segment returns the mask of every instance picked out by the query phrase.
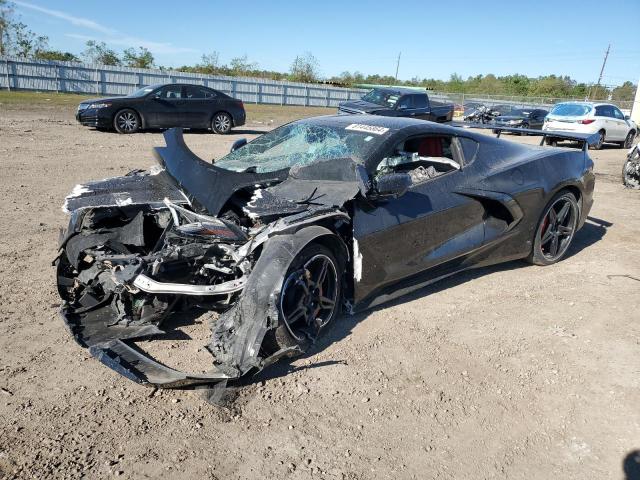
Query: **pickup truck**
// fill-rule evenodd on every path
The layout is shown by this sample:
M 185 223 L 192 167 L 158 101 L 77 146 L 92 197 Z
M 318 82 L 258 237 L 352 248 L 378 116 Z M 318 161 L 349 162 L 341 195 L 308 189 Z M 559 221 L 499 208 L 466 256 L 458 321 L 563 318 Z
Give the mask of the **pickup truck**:
M 375 88 L 363 96 L 361 100 L 341 102 L 338 108 L 340 114 L 360 114 L 365 113 L 384 116 L 417 118 L 437 122 L 447 122 L 452 120 L 455 105 L 430 100 L 427 93 L 416 89 L 388 87 L 389 88 Z

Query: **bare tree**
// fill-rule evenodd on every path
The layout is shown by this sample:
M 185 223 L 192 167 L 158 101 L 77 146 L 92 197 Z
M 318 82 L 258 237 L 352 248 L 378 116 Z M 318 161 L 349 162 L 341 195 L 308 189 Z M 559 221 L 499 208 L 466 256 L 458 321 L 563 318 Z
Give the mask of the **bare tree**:
M 121 65 L 121 60 L 118 55 L 114 50 L 108 48 L 105 42 L 97 42 L 93 40 L 86 41 L 86 49 L 80 54 L 84 59 L 90 63 L 97 64 L 110 65 L 112 66 Z
M 219 60 L 219 52 L 215 51 L 210 52 L 212 53 L 207 54 L 203 54 L 201 58 L 201 62 L 198 66 L 202 68 L 203 72 L 211 74 L 215 73 L 219 70 L 221 66 Z

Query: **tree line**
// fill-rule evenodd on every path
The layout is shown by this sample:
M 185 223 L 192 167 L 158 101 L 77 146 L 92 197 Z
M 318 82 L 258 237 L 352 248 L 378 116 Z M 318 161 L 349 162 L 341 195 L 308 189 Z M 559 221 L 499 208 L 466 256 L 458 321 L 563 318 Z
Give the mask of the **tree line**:
M 366 76 L 359 72 L 344 72 L 326 79 L 321 76 L 319 62 L 311 52 L 305 52 L 295 57 L 287 73 L 261 69 L 257 62 L 250 61 L 247 55 L 232 58 L 228 63 L 221 63 L 219 52 L 214 51 L 201 56 L 201 61 L 193 65 L 184 65 L 175 69 L 184 72 L 219 75 L 257 77 L 311 83 L 326 82 L 347 87 L 365 84 L 386 85 L 398 85 L 422 87 L 436 91 L 455 93 L 568 98 L 610 99 L 622 101 L 634 99 L 636 87 L 630 80 L 617 87 L 599 86 L 578 82 L 567 76 L 547 75 L 533 78 L 518 74 L 502 76 L 492 74 L 469 76 L 466 80 L 454 72 L 448 80 L 415 77 L 408 80 L 397 80 L 394 76 L 374 74 Z M 107 43 L 91 40 L 87 41 L 84 50 L 78 55 L 49 48 L 49 37 L 34 33 L 15 14 L 13 4 L 8 0 L 0 0 L 0 55 L 10 55 L 26 59 L 80 62 L 117 66 L 169 69 L 156 64 L 153 54 L 146 47 L 128 48 L 118 52 L 108 47 Z

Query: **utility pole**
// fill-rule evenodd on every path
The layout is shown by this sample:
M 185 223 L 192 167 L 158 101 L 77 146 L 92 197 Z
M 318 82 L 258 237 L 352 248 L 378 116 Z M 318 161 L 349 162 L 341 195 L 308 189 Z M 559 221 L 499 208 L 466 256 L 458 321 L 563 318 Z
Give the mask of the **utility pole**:
M 596 96 L 601 83 L 601 82 L 603 75 L 604 70 L 610 50 L 610 44 L 609 44 L 606 52 L 604 58 L 603 62 L 599 76 L 596 86 Z
M 400 51 L 397 59 L 397 63 L 395 77 L 396 82 L 398 78 L 399 65 L 400 63 L 401 53 Z

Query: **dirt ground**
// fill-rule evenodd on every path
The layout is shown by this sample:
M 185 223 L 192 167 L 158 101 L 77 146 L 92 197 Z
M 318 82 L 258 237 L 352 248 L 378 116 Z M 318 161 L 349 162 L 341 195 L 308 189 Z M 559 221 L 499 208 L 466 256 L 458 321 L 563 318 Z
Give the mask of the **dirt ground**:
M 60 207 L 66 194 L 79 182 L 118 175 L 153 164 L 150 148 L 164 143 L 158 132 L 123 136 L 81 128 L 73 119 L 73 105 L 0 103 L 0 159 L 3 199 L 0 246 L 0 478 L 161 478 L 250 479 L 260 478 L 327 479 L 621 479 L 633 479 L 633 451 L 640 448 L 640 192 L 623 189 L 619 177 L 626 152 L 612 147 L 592 154 L 598 176 L 591 220 L 577 236 L 567 259 L 552 267 L 538 267 L 516 262 L 463 274 L 364 314 L 343 317 L 307 356 L 276 366 L 249 380 L 230 409 L 211 406 L 195 391 L 156 391 L 134 384 L 105 367 L 74 343 L 57 314 L 59 304 L 51 261 L 55 257 L 59 228 L 68 222 Z M 269 120 L 269 114 L 228 136 L 186 134 L 186 142 L 203 158 L 221 157 L 237 137 L 252 137 L 284 120 L 282 113 Z M 188 367 L 206 341 L 206 326 L 200 322 L 187 331 L 196 341 L 168 339 L 158 342 L 162 359 L 171 365 Z M 509 136 L 509 140 L 530 142 L 534 139 Z

